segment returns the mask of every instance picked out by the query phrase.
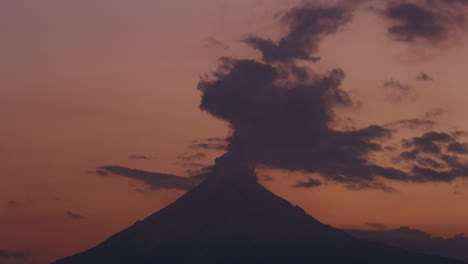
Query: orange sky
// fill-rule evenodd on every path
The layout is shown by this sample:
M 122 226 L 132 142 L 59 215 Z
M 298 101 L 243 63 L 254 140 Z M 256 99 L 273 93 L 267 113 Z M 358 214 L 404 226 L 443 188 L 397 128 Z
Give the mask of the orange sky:
M 26 252 L 31 256 L 23 263 L 44 263 L 85 249 L 173 201 L 184 192 L 178 191 L 150 191 L 141 183 L 117 177 L 103 177 L 89 172 L 102 165 L 117 165 L 146 170 L 184 175 L 184 169 L 177 164 L 177 157 L 188 151 L 189 141 L 211 137 L 223 137 L 229 134 L 227 123 L 219 121 L 198 109 L 200 95 L 196 88 L 200 74 L 213 70 L 218 56 L 258 57 L 257 53 L 237 41 L 247 33 L 276 37 L 280 32 L 274 19 L 276 13 L 297 1 L 264 0 L 142 1 L 107 0 L 63 1 L 56 0 L 28 1 L 17 0 L 0 2 L 0 121 L 0 248 Z M 401 119 L 419 117 L 435 108 L 443 108 L 443 115 L 434 118 L 440 130 L 468 129 L 466 118 L 468 112 L 467 97 L 468 40 L 462 37 L 438 47 L 414 48 L 404 43 L 390 42 L 382 22 L 371 12 L 361 11 L 354 21 L 338 34 L 325 39 L 321 46 L 319 72 L 340 66 L 348 74 L 343 88 L 362 102 L 361 108 L 340 115 L 354 117 L 357 125 L 382 124 Z M 332 183 L 313 189 L 299 189 L 289 187 L 298 179 L 307 178 L 303 174 L 265 169 L 260 173 L 274 176 L 274 181 L 263 183 L 272 191 L 299 205 L 319 220 L 337 227 L 363 227 L 366 222 L 382 223 L 392 227 L 409 226 L 439 235 L 450 236 L 456 233 L 468 233 L 467 181 L 459 180 L 450 184 L 413 184 L 391 183 L 400 192 L 388 194 L 377 190 L 351 191 Z M 415 86 L 413 98 L 397 104 L 386 102 L 382 83 L 390 77 Z M 422 71 L 429 73 L 436 80 L 429 84 L 415 82 L 415 76 Z M 205 46 L 209 37 L 218 39 L 230 48 Z M 146 155 L 149 160 L 129 160 L 128 155 Z M 85 217 L 78 220 L 67 217 L 67 210 Z M 208 166 L 219 152 L 210 154 L 203 162 Z M 136 192 L 135 188 L 146 189 L 143 193 Z

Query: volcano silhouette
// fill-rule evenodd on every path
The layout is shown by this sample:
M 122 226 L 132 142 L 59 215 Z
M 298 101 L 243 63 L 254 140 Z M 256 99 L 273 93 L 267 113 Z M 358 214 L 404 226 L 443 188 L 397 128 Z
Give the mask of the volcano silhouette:
M 302 209 L 275 195 L 259 184 L 253 171 L 245 167 L 228 165 L 218 160 L 213 173 L 203 182 L 170 205 L 141 221 L 114 235 L 95 247 L 70 257 L 53 262 L 57 264 L 68 264 L 81 263 L 85 264 L 110 263 L 146 264 L 153 263 L 176 264 L 184 263 L 225 264 L 239 264 L 314 263 L 333 264 L 337 263 L 410 264 L 420 263 L 429 264 L 455 264 L 464 262 L 410 252 L 405 250 L 354 238 L 344 232 L 322 223 L 310 216 Z

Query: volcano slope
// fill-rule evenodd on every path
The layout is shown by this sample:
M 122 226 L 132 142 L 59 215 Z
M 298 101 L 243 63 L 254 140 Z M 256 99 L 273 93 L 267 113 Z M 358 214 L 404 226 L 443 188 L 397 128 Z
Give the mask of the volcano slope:
M 221 166 L 217 164 L 212 174 L 203 182 L 170 205 L 143 220 L 112 236 L 97 246 L 76 255 L 54 262 L 56 264 L 73 264 L 122 263 L 135 264 L 164 263 L 177 264 L 182 263 L 225 264 L 237 263 L 250 264 L 266 263 L 270 264 L 283 263 L 314 263 L 333 264 L 337 263 L 410 264 L 420 263 L 429 264 L 460 264 L 465 262 L 411 252 L 402 249 L 355 238 L 344 232 L 322 223 L 310 216 L 302 209 L 275 195 L 258 183 L 254 171 L 244 167 Z

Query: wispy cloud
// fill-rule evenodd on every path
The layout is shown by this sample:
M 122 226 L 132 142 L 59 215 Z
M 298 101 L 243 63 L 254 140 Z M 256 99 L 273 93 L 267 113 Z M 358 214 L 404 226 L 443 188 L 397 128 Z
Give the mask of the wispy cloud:
M 119 166 L 103 166 L 98 168 L 98 171 L 104 171 L 110 174 L 135 180 L 142 182 L 152 189 L 156 190 L 163 189 L 170 189 L 189 190 L 194 187 L 198 185 L 202 180 L 206 178 L 206 175 L 204 174 L 188 177 L 183 177 L 170 174 L 166 174 L 154 172 L 150 172 L 141 170 L 128 168 Z
M 14 251 L 3 249 L 0 248 L 0 261 L 3 260 L 25 260 L 27 256 L 28 255 L 24 252 L 18 251 Z
M 73 220 L 83 220 L 85 217 L 82 215 L 78 213 L 70 211 L 67 211 L 66 213 L 68 217 L 69 218 Z

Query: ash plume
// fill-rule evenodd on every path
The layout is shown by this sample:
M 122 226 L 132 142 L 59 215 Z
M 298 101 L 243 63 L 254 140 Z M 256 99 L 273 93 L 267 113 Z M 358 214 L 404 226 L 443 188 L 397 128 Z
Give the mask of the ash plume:
M 285 13 L 279 20 L 289 29 L 277 42 L 256 36 L 247 37 L 244 42 L 262 53 L 262 60 L 223 57 L 219 59 L 219 65 L 212 75 L 201 79 L 197 88 L 202 93 L 200 109 L 228 122 L 233 131 L 228 140 L 227 153 L 217 160 L 217 166 L 228 167 L 234 171 L 239 167 L 251 168 L 264 166 L 294 171 L 317 173 L 327 181 L 340 183 L 350 190 L 379 189 L 386 192 L 394 192 L 393 187 L 385 185 L 387 180 L 406 182 L 449 182 L 459 177 L 467 177 L 468 165 L 463 158 L 445 155 L 446 148 L 436 153 L 428 152 L 443 147 L 429 144 L 422 146 L 416 138 L 407 141 L 412 148 L 424 150 L 430 154 L 438 154 L 438 158 L 417 156 L 414 160 L 404 159 L 413 167 L 409 172 L 397 167 L 386 167 L 375 163 L 371 157 L 383 151 L 382 143 L 392 137 L 397 130 L 378 125 L 372 125 L 358 129 L 343 131 L 332 129 L 331 125 L 335 118 L 334 110 L 339 107 L 353 107 L 353 101 L 342 85 L 346 75 L 343 69 L 335 68 L 324 74 L 315 72 L 311 63 L 304 65 L 303 61 L 313 61 L 324 36 L 335 33 L 352 19 L 353 5 L 321 6 L 306 4 L 294 8 Z M 463 143 L 443 141 L 451 144 L 450 152 L 464 153 Z M 244 177 L 237 173 L 227 173 L 233 177 Z M 251 176 L 253 181 L 257 179 L 254 173 L 244 173 Z M 456 158 L 457 162 L 446 161 L 448 157 Z

